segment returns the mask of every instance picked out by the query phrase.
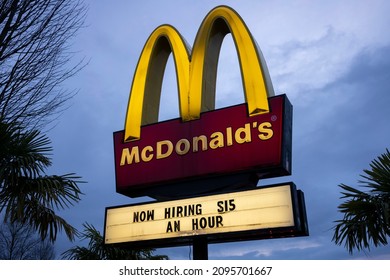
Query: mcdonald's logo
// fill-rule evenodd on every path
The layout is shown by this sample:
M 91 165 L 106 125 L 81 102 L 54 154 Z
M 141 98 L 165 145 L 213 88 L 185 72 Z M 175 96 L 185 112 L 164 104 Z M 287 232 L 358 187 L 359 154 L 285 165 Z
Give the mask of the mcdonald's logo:
M 219 6 L 211 11 L 204 19 L 198 31 L 192 51 L 178 31 L 170 25 L 163 25 L 155 29 L 149 37 L 141 53 L 133 79 L 126 116 L 125 129 L 114 133 L 114 149 L 116 184 L 116 192 L 132 197 L 147 196 L 158 198 L 179 198 L 245 188 L 256 185 L 259 178 L 267 178 L 291 174 L 291 149 L 292 107 L 285 95 L 275 96 L 264 59 L 254 40 L 240 16 L 229 7 Z M 228 33 L 232 34 L 239 60 L 246 103 L 215 110 L 215 91 L 218 56 L 224 36 Z M 180 114 L 180 118 L 158 123 L 158 114 L 162 81 L 168 57 L 173 54 L 178 86 Z
M 231 33 L 236 48 L 240 66 L 246 102 L 250 116 L 269 112 L 268 98 L 274 95 L 272 84 L 266 64 L 261 52 L 242 19 L 234 10 L 226 6 L 219 6 L 210 11 L 203 21 L 196 36 L 192 51 L 178 31 L 170 25 L 162 25 L 155 29 L 149 37 L 140 56 L 133 79 L 126 117 L 124 142 L 140 139 L 140 126 L 157 122 L 161 92 L 162 80 L 168 57 L 172 52 L 177 76 L 180 114 L 182 121 L 188 121 L 200 118 L 200 113 L 215 109 L 215 90 L 218 58 L 222 42 L 226 34 Z

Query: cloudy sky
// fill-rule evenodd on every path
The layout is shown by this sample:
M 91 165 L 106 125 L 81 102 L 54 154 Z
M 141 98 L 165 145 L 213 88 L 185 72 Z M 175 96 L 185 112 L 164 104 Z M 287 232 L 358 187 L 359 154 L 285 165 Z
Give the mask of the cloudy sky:
M 261 181 L 260 185 L 293 181 L 305 194 L 310 236 L 305 237 L 209 245 L 209 259 L 390 259 L 390 246 L 374 248 L 370 251 L 349 255 L 345 248 L 332 244 L 334 221 L 342 217 L 337 211 L 340 201 L 340 183 L 356 186 L 359 176 L 371 161 L 390 147 L 390 109 L 390 34 L 387 30 L 390 26 L 390 2 L 385 0 L 315 1 L 205 1 L 166 0 L 162 1 L 90 0 L 86 27 L 79 34 L 74 44 L 77 55 L 91 60 L 87 67 L 63 86 L 80 91 L 70 102 L 71 107 L 61 115 L 56 126 L 49 132 L 54 148 L 52 173 L 62 174 L 74 171 L 88 182 L 81 185 L 84 195 L 81 202 L 72 208 L 60 213 L 80 231 L 84 222 L 88 222 L 103 232 L 105 207 L 146 201 L 147 198 L 130 199 L 115 192 L 115 184 L 112 133 L 123 129 L 130 87 L 136 64 L 144 44 L 153 30 L 161 24 L 173 24 L 191 45 L 202 20 L 211 9 L 221 4 L 230 6 L 240 14 L 260 47 L 267 63 L 276 94 L 286 93 L 294 107 L 293 132 L 293 170 L 291 176 Z M 222 45 L 217 82 L 217 108 L 244 102 L 240 73 L 232 39 L 229 34 Z M 160 121 L 179 117 L 177 92 L 173 64 L 170 57 L 163 85 Z M 158 249 L 157 253 L 166 254 L 172 259 L 190 259 L 191 247 Z M 55 245 L 58 254 L 73 246 L 83 244 L 78 241 L 71 243 L 62 236 Z

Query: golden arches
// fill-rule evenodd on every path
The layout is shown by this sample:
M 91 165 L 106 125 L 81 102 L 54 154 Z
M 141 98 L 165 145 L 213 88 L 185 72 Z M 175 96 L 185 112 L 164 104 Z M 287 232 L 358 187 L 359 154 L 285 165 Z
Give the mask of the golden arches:
M 157 122 L 161 91 L 162 80 L 168 57 L 172 51 L 173 54 L 177 78 L 179 97 L 181 103 L 187 100 L 189 79 L 189 49 L 185 44 L 179 33 L 172 26 L 164 25 L 159 27 L 151 34 L 146 43 L 141 54 L 133 79 L 127 111 L 125 126 L 125 141 L 128 141 L 140 138 L 140 127 L 145 124 Z
M 249 116 L 269 112 L 268 97 L 275 95 L 265 61 L 255 41 L 240 16 L 232 9 L 226 6 L 219 6 L 209 12 L 203 21 L 198 31 L 194 44 L 193 50 L 190 57 L 190 49 L 176 29 L 169 25 L 163 25 L 154 30 L 148 39 L 141 54 L 134 76 L 129 99 L 125 125 L 125 141 L 140 139 L 140 129 L 141 125 L 157 122 L 162 80 L 169 53 L 173 53 L 178 85 L 180 114 L 183 121 L 187 121 L 199 118 L 201 112 L 213 110 L 215 106 L 215 89 L 218 58 L 222 42 L 226 34 L 231 33 L 235 44 L 239 60 L 246 102 L 248 103 Z

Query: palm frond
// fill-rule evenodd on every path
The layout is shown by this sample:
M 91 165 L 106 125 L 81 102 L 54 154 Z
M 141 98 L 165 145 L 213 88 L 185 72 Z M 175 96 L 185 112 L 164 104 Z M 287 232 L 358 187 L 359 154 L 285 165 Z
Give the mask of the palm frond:
M 354 250 L 370 250 L 371 245 L 377 246 L 389 244 L 387 239 L 390 235 L 390 152 L 386 148 L 386 153 L 373 160 L 370 165 L 371 169 L 366 169 L 361 177 L 365 179 L 358 182 L 363 185 L 360 186 L 367 191 L 363 191 L 340 183 L 342 198 L 347 200 L 338 206 L 339 212 L 344 214 L 343 219 L 335 221 L 334 234 L 332 240 L 338 245 L 344 245 L 351 255 Z
M 152 259 L 157 260 L 161 260 L 168 259 L 168 257 L 164 255 L 153 255 L 154 249 L 136 249 L 124 248 L 116 246 L 106 246 L 104 243 L 103 237 L 99 231 L 92 225 L 87 223 L 83 223 L 84 230 L 79 235 L 82 240 L 89 240 L 87 247 L 83 247 L 77 246 L 70 249 L 61 254 L 64 259 L 81 260 L 97 260 L 95 259 L 104 260 L 150 260 Z
M 27 223 L 34 227 L 39 233 L 43 239 L 47 237 L 53 242 L 56 239 L 58 231 L 64 230 L 69 239 L 73 240 L 77 231 L 62 218 L 55 214 L 55 210 L 68 208 L 78 202 L 82 193 L 78 186 L 82 182 L 79 177 L 72 173 L 61 175 L 46 175 L 45 171 L 51 164 L 51 160 L 48 153 L 52 150 L 49 138 L 41 134 L 38 130 L 22 131 L 21 127 L 14 123 L 8 124 L 0 121 L 0 212 L 4 211 L 5 220 L 13 222 Z
M 369 192 L 381 195 L 389 195 L 390 191 L 390 153 L 388 149 L 386 149 L 386 153 L 383 154 L 376 159 L 373 160 L 370 164 L 371 169 L 365 169 L 364 172 L 365 174 L 360 176 L 365 179 L 358 181 L 365 187 L 370 188 Z

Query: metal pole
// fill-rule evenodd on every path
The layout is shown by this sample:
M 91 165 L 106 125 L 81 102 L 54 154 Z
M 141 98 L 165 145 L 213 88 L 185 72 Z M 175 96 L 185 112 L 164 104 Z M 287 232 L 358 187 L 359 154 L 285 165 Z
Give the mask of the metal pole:
M 193 260 L 208 260 L 208 245 L 207 238 L 201 237 L 197 238 L 194 238 L 193 243 Z

